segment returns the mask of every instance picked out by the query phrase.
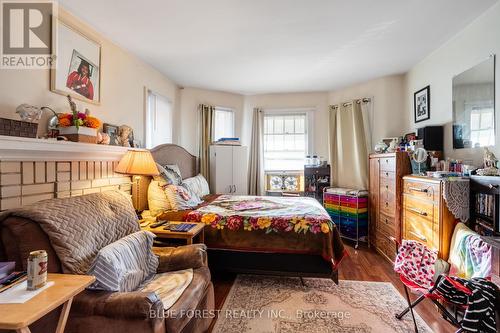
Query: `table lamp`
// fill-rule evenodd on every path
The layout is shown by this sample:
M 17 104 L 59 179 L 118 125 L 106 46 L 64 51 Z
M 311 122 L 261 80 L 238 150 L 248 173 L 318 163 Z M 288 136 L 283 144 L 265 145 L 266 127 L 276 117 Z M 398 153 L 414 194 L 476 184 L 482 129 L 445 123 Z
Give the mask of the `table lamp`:
M 133 204 L 136 211 L 141 211 L 146 207 L 141 207 L 140 199 L 141 181 L 145 176 L 154 176 L 159 174 L 156 164 L 151 154 L 148 150 L 129 150 L 122 158 L 115 169 L 115 172 L 124 174 L 128 174 L 133 176 L 132 194 Z

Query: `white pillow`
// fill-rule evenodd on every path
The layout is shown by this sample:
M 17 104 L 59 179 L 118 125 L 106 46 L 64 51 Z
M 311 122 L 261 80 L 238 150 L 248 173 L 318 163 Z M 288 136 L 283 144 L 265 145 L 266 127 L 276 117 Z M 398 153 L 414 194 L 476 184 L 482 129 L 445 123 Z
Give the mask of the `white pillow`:
M 168 211 L 173 209 L 168 199 L 164 190 L 167 184 L 165 181 L 152 180 L 149 185 L 148 190 L 148 200 L 149 210 L 151 211 L 151 215 L 155 216 L 164 211 Z
M 197 176 L 185 179 L 183 181 L 182 185 L 196 194 L 201 198 L 209 194 L 210 194 L 209 184 L 205 178 L 202 174 L 198 174 Z

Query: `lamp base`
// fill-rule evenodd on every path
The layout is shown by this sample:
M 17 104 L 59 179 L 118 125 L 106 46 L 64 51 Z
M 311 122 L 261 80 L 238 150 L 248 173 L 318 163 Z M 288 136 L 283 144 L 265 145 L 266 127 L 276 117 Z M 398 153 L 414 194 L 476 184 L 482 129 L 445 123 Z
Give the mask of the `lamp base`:
M 133 182 L 132 183 L 132 199 L 133 205 L 137 213 L 139 213 L 148 208 L 147 191 L 149 184 L 152 178 L 148 176 L 134 175 L 132 178 Z

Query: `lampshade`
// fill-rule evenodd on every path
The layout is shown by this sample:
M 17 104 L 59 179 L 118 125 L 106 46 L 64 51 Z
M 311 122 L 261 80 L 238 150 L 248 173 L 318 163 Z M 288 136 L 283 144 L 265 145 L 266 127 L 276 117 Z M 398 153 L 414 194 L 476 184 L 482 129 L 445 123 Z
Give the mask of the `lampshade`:
M 159 175 L 159 172 L 156 166 L 156 164 L 151 154 L 148 150 L 129 150 L 122 158 L 116 168 L 115 172 L 119 173 L 135 175 Z

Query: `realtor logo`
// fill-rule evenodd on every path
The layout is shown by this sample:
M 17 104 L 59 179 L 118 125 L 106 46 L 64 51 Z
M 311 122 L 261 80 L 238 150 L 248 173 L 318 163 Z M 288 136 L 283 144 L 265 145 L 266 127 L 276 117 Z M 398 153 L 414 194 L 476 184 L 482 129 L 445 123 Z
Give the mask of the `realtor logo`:
M 56 7 L 53 1 L 42 0 L 38 1 L 21 1 L 1 1 L 2 32 L 1 37 L 1 68 L 22 69 L 44 69 L 51 68 L 53 58 L 51 55 L 52 18 L 55 13 Z

